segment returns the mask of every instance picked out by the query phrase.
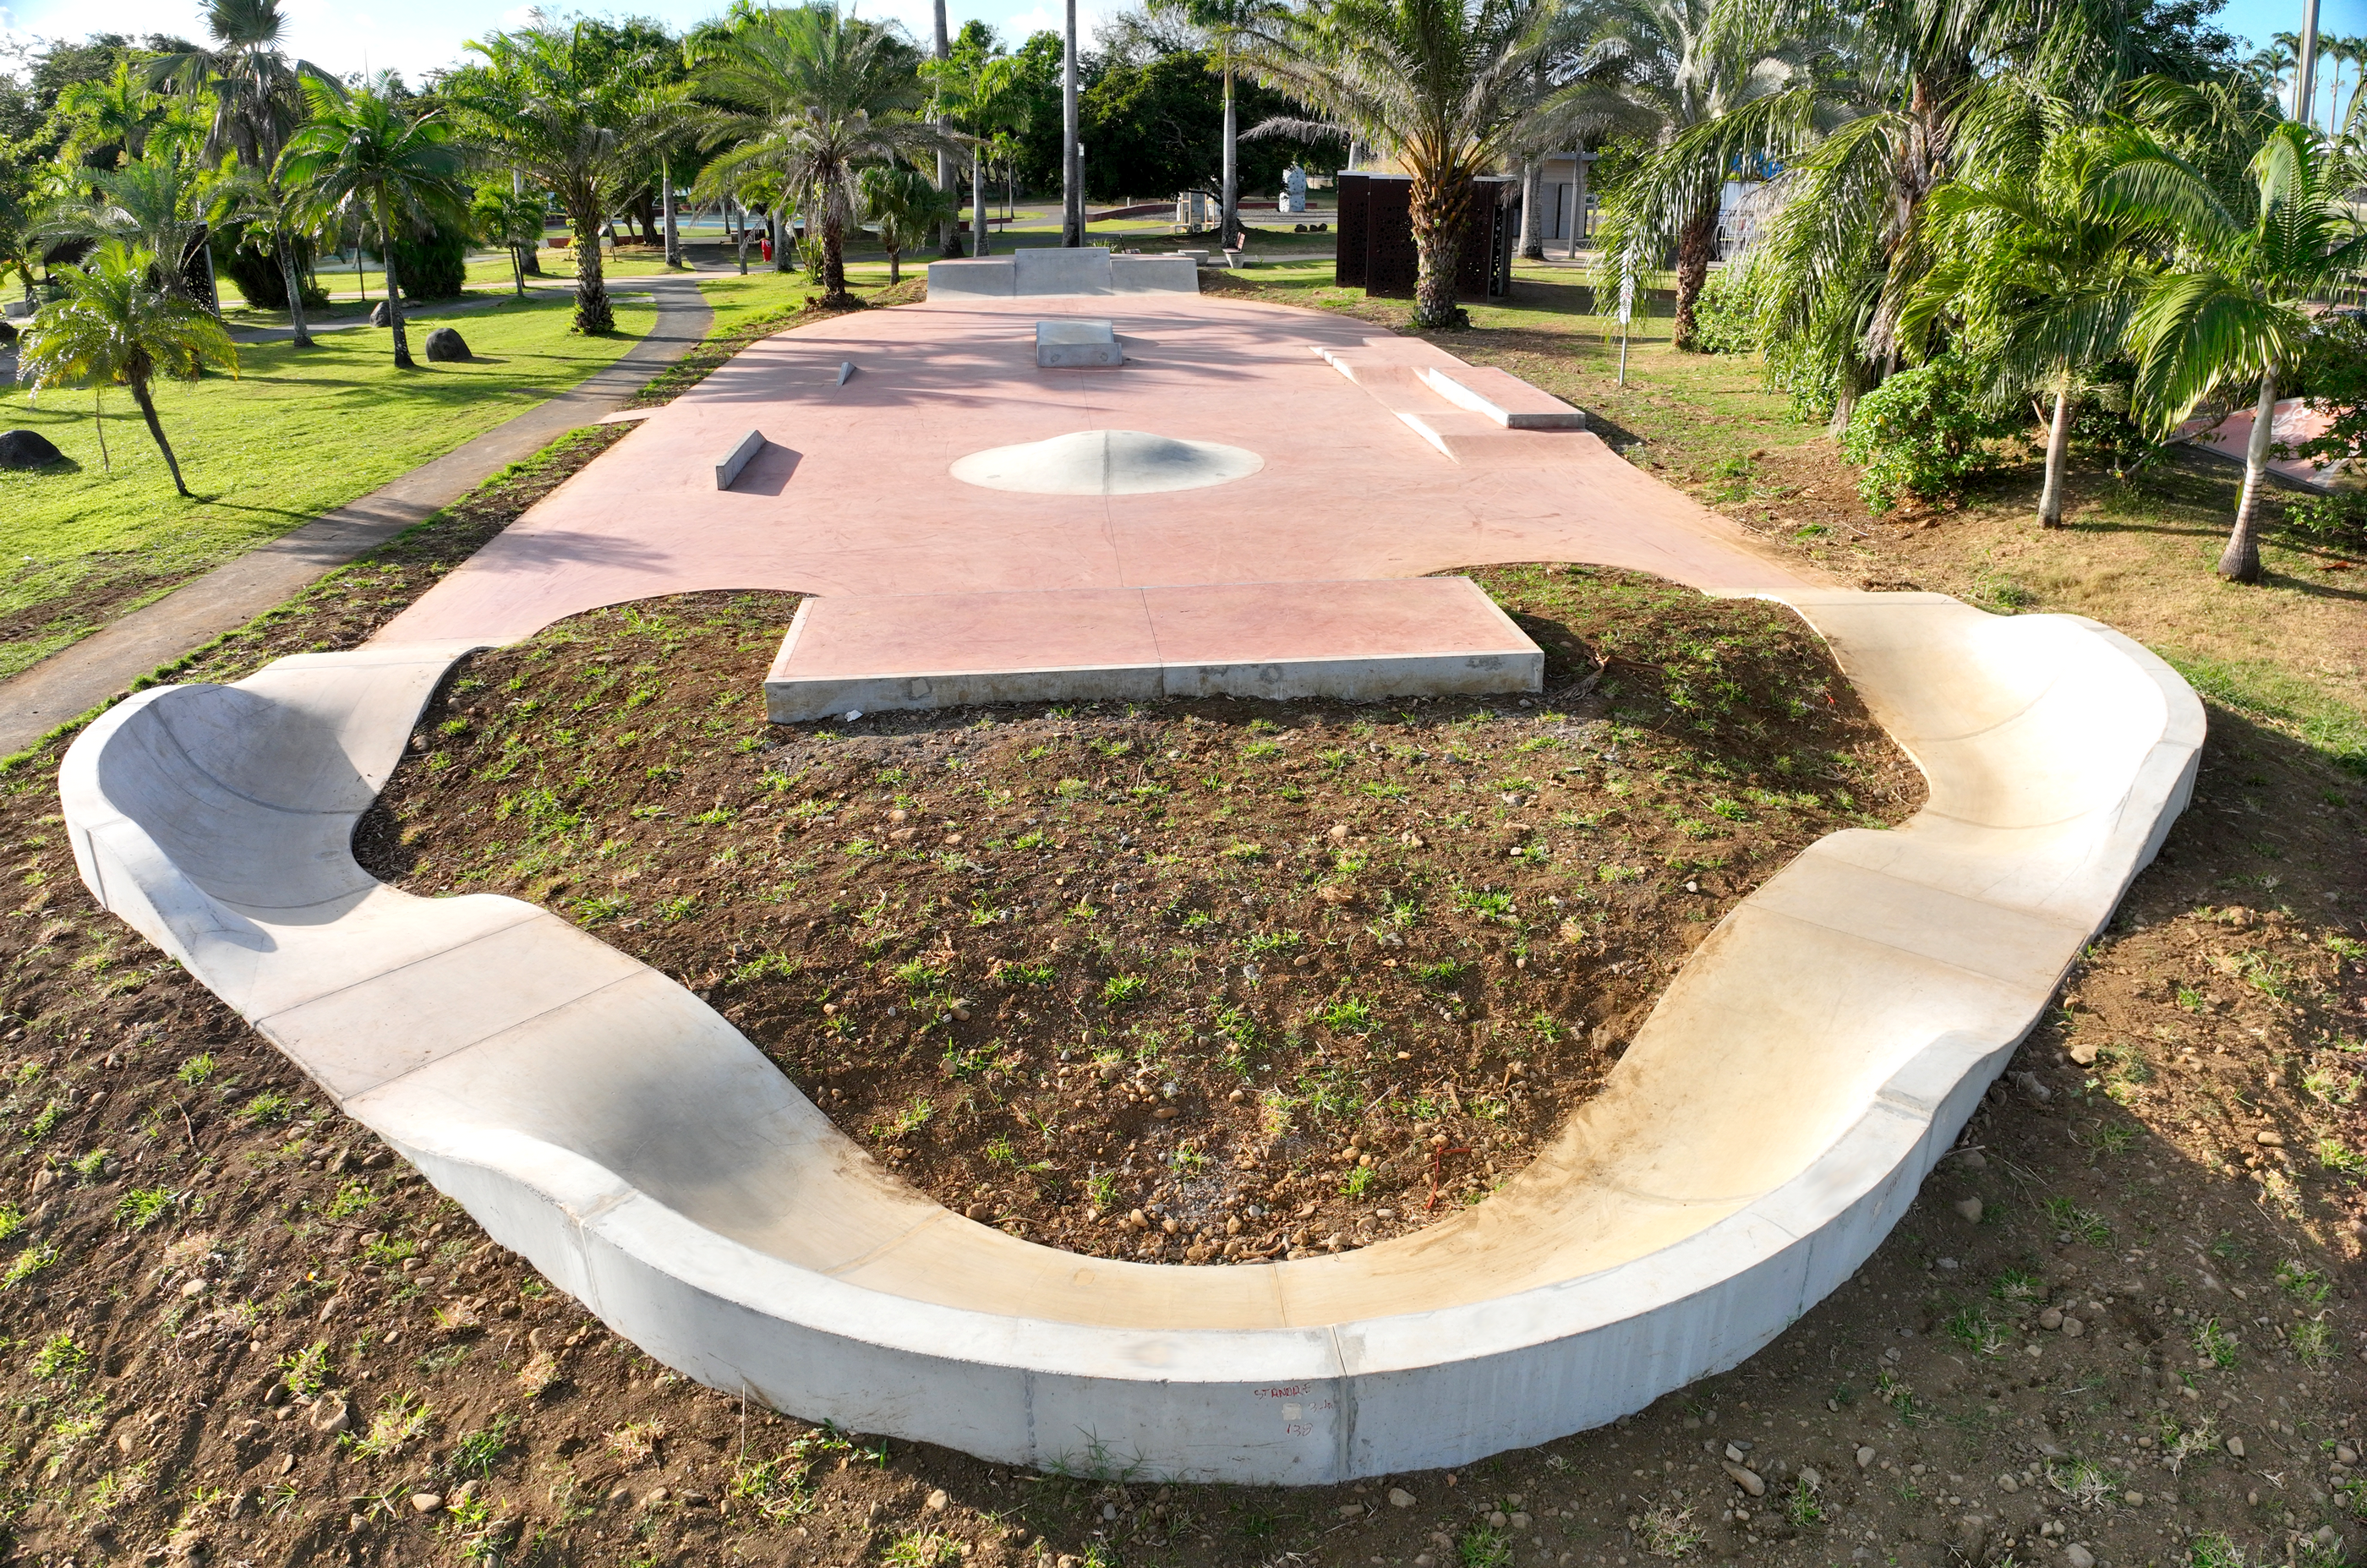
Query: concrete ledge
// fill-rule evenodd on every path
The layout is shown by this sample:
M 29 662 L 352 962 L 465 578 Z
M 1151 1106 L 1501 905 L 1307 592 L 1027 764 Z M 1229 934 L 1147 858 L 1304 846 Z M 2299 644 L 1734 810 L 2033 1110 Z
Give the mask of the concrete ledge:
M 1015 292 L 1022 296 L 1056 295 L 1104 296 L 1115 291 L 1111 252 L 1105 247 L 1030 247 L 1014 250 Z
M 1039 368 L 1114 367 L 1122 364 L 1125 358 L 1110 321 L 1071 318 L 1056 321 L 1038 321 L 1035 325 L 1036 359 Z
M 1011 256 L 932 261 L 927 269 L 927 295 L 932 299 L 953 298 L 1007 298 L 1017 294 L 1015 265 Z
M 1504 428 L 1521 430 L 1574 430 L 1585 428 L 1587 415 L 1531 384 L 1496 367 L 1422 366 L 1417 373 L 1428 386 L 1453 403 L 1483 415 Z
M 1145 293 L 1198 294 L 1197 264 L 1186 255 L 1132 256 L 1114 255 L 1111 262 L 1114 291 L 1122 294 Z
M 765 440 L 761 432 L 752 429 L 743 435 L 728 456 L 715 466 L 715 487 L 719 491 L 729 490 L 746 467 L 765 446 Z

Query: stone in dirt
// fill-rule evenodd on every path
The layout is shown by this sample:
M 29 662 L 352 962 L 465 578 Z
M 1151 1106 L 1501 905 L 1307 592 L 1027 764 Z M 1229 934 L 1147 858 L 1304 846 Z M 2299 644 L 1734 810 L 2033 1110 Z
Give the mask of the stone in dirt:
M 1404 1508 L 1414 1506 L 1416 1499 L 1412 1495 L 1401 1488 L 1392 1488 L 1388 1494 L 1388 1501 L 1394 1507 Z
M 1755 1498 L 1764 1495 L 1765 1485 L 1763 1479 L 1755 1472 L 1741 1465 L 1727 1462 L 1723 1467 L 1729 1478 L 1748 1495 Z
M 2066 1548 L 2064 1560 L 2068 1568 L 2095 1568 L 2096 1560 L 2092 1552 L 2084 1546 L 2075 1543 Z
M 456 329 L 447 326 L 436 328 L 427 335 L 425 347 L 425 357 L 432 362 L 467 362 L 474 357 L 464 339 Z
M 0 434 L 0 469 L 33 469 L 62 460 L 62 453 L 50 440 L 37 432 L 27 429 L 15 429 Z
M 1976 1224 L 1980 1221 L 1983 1212 L 1983 1201 L 1976 1197 L 1968 1197 L 1954 1205 L 1956 1212 L 1968 1222 Z

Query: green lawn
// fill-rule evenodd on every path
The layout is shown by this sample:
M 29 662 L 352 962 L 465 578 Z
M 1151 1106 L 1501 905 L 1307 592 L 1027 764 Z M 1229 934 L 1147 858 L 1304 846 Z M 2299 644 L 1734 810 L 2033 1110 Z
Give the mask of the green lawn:
M 196 500 L 176 498 L 161 457 L 124 390 L 109 389 L 102 421 L 94 421 L 92 393 L 49 391 L 36 400 L 12 382 L 0 391 L 0 427 L 31 427 L 53 440 L 69 461 L 33 472 L 0 471 L 0 675 L 12 674 L 202 570 L 345 502 L 453 448 L 612 362 L 651 326 L 654 307 L 620 303 L 617 335 L 594 340 L 570 334 L 565 297 L 530 297 L 524 302 L 499 302 L 415 326 L 411 342 L 417 355 L 430 325 L 458 325 L 479 359 L 395 372 L 386 332 L 368 328 L 323 334 L 316 349 L 299 353 L 282 343 L 243 347 L 239 376 L 159 386 L 161 418 Z

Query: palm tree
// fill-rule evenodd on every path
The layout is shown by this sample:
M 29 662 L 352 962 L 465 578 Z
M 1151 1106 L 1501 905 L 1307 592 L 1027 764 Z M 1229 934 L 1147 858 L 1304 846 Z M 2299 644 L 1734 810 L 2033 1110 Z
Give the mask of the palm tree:
M 852 304 L 845 284 L 843 244 L 859 200 L 857 171 L 864 163 L 916 160 L 949 143 L 946 133 L 919 117 L 922 92 L 911 51 L 888 31 L 830 6 L 814 6 L 759 12 L 708 44 L 697 82 L 702 96 L 730 107 L 704 117 L 709 144 L 728 148 L 710 167 L 718 181 L 728 182 L 743 171 L 765 167 L 780 174 L 787 195 L 820 230 L 825 302 Z
M 890 264 L 890 286 L 900 282 L 900 252 L 926 243 L 935 226 L 956 209 L 954 202 L 930 180 L 915 169 L 874 164 L 860 171 L 864 220 L 877 230 Z
M 486 58 L 448 76 L 444 90 L 493 162 L 538 181 L 552 194 L 573 231 L 577 276 L 574 331 L 589 334 L 614 331 L 614 315 L 606 288 L 599 240 L 614 203 L 644 182 L 649 155 L 684 123 L 679 93 L 654 86 L 655 56 L 622 59 L 578 22 L 570 26 L 540 25 L 472 42 L 467 47 Z
M 1466 319 L 1455 299 L 1455 276 L 1475 177 L 1494 171 L 1514 151 L 1529 116 L 1553 112 L 1557 92 L 1539 85 L 1535 63 L 1549 44 L 1557 0 L 1305 0 L 1300 7 L 1242 42 L 1239 51 L 1264 78 L 1314 107 L 1321 121 L 1270 119 L 1251 134 L 1337 132 L 1390 151 L 1411 177 L 1411 222 L 1418 255 L 1414 325 L 1429 329 L 1455 325 Z
M 512 257 L 515 292 L 522 299 L 527 259 L 545 233 L 549 200 L 541 191 L 506 191 L 497 184 L 488 184 L 478 188 L 470 211 L 479 238 L 502 244 Z
M 151 270 L 165 272 L 152 252 L 112 239 L 103 242 L 83 265 L 63 267 L 56 274 L 66 296 L 38 311 L 19 344 L 19 377 L 37 387 L 126 384 L 166 463 L 178 495 L 191 496 L 162 427 L 152 395 L 152 379 L 159 374 L 194 379 L 208 363 L 237 370 L 237 352 L 220 321 L 192 303 L 150 284 Z
M 2224 387 L 2257 382 L 2258 393 L 2237 518 L 2216 570 L 2225 579 L 2250 583 L 2261 578 L 2256 518 L 2269 459 L 2280 378 L 2313 332 L 2310 300 L 2336 284 L 2354 281 L 2367 264 L 2367 237 L 2348 202 L 2353 173 L 2328 152 L 2312 127 L 2287 119 L 2271 128 L 2248 163 L 2245 184 L 2228 199 L 2197 166 L 2148 134 L 2132 131 L 2115 149 L 2096 182 L 2100 209 L 2140 223 L 2174 250 L 2174 259 L 2151 280 L 2131 319 L 2126 339 L 2137 360 L 2136 400 L 2157 430 L 2174 429 L 2205 398 Z
M 945 62 L 929 61 L 921 68 L 933 85 L 934 124 L 957 124 L 967 135 L 970 154 L 973 216 L 972 256 L 982 257 L 991 253 L 986 195 L 986 169 L 997 134 L 1023 127 L 1028 111 L 1017 62 L 998 53 L 990 53 L 987 45 L 966 33 Z
M 74 84 L 60 93 L 55 107 L 76 127 L 62 151 L 62 156 L 75 164 L 112 144 L 120 148 L 123 156 L 135 161 L 143 155 L 148 135 L 166 119 L 165 107 L 149 91 L 143 77 L 135 77 L 129 61 L 119 61 L 111 78 Z
M 395 259 L 396 242 L 446 224 L 458 228 L 465 222 L 464 157 L 438 112 L 408 119 L 392 96 L 392 84 L 383 76 L 369 86 L 342 97 L 308 80 L 304 88 L 312 117 L 292 135 L 278 168 L 279 178 L 306 196 L 316 213 L 347 210 L 378 231 L 382 248 L 389 320 L 397 367 L 412 368 Z
M 1784 107 L 1776 96 L 1802 78 L 1809 48 L 1797 44 L 1778 50 L 1727 15 L 1716 0 L 1614 0 L 1591 51 L 1596 71 L 1618 70 L 1582 101 L 1611 127 L 1641 122 L 1658 135 L 1659 144 L 1608 204 L 1599 254 L 1603 270 L 1614 280 L 1637 276 L 1673 246 L 1677 266 L 1673 340 L 1680 351 L 1695 348 L 1694 311 L 1715 254 L 1725 184 L 1738 164 L 1786 141 L 1783 118 L 1744 112 L 1763 101 L 1770 111 Z
M 44 241 L 121 239 L 135 242 L 159 261 L 163 288 L 174 298 L 195 304 L 187 278 L 187 266 L 203 240 L 206 227 L 203 214 L 212 180 L 193 149 L 194 135 L 167 125 L 151 133 L 142 156 L 115 169 L 81 171 L 85 190 L 47 207 L 34 219 L 33 236 Z
M 1902 319 L 1902 331 L 1913 339 L 1945 322 L 1948 340 L 1976 360 L 1996 365 L 2009 396 L 2031 389 L 2051 398 L 2052 407 L 2038 520 L 2043 528 L 2061 527 L 2070 421 L 2090 370 L 2118 355 L 2131 313 L 2150 275 L 2143 226 L 2125 213 L 2102 209 L 2094 192 L 2110 147 L 2101 132 L 2062 123 L 2059 112 L 2037 159 L 1994 170 L 1987 180 L 1953 182 L 1937 189 L 1931 203 L 1931 251 L 1941 258 L 1921 281 Z
M 210 216 L 216 221 L 243 224 L 249 240 L 258 231 L 266 237 L 278 264 L 289 301 L 293 347 L 314 347 L 304 311 L 301 273 L 296 263 L 296 243 L 316 230 L 319 221 L 307 198 L 282 180 L 275 167 L 262 170 L 241 169 L 215 185 Z
M 206 148 L 210 158 L 233 151 L 242 165 L 254 170 L 271 166 L 306 111 L 302 85 L 309 82 L 335 96 L 343 96 L 337 79 L 310 62 L 289 59 L 280 46 L 285 23 L 277 0 L 208 0 L 204 20 L 212 46 L 159 57 L 146 67 L 151 86 L 170 85 L 184 92 L 210 94 L 216 103 Z
M 1223 121 L 1219 233 L 1221 244 L 1230 247 L 1240 232 L 1236 96 L 1236 75 L 1240 51 L 1271 35 L 1286 8 L 1276 0 L 1150 0 L 1150 11 L 1178 16 L 1205 39 L 1215 57 L 1213 66 L 1222 76 Z

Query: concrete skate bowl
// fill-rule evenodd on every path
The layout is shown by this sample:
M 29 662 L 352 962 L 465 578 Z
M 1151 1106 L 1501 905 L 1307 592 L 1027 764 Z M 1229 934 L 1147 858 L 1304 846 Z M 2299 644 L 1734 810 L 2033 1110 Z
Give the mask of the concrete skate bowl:
M 724 1020 L 686 991 L 543 909 L 495 896 L 418 899 L 375 883 L 351 857 L 349 838 L 461 644 L 286 658 L 237 685 L 157 688 L 119 705 L 76 740 L 60 780 L 79 869 L 97 899 L 187 966 L 486 1227 L 645 1351 L 688 1375 L 798 1415 L 1034 1467 L 1111 1465 L 1178 1480 L 1308 1483 L 1455 1463 L 1603 1423 L 1752 1354 L 1854 1271 L 1886 1233 L 2185 802 L 2203 731 L 2199 703 L 2161 662 L 2101 626 L 2061 616 L 1992 617 L 1937 594 L 1791 595 L 1931 785 L 1927 807 L 1896 831 L 1843 831 L 1818 841 L 1734 909 L 1680 971 L 1609 1080 L 1541 1156 L 1487 1201 L 1420 1232 L 1348 1254 L 1241 1267 L 1179 1268 L 1092 1259 L 1019 1241 L 944 1210 L 885 1175 Z

